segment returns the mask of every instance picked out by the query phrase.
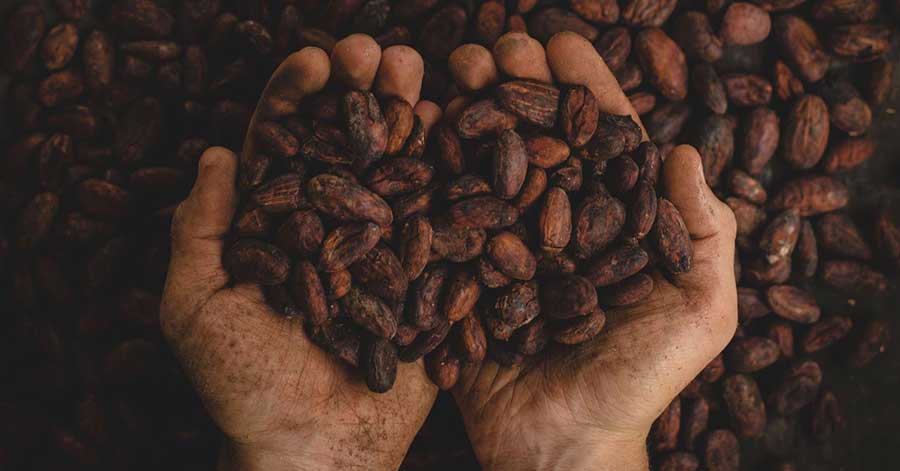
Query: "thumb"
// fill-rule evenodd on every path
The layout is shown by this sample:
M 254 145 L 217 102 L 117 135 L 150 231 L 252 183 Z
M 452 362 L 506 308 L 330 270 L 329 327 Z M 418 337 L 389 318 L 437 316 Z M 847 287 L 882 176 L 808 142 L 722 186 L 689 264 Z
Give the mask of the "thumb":
M 698 294 L 705 293 L 716 293 L 722 295 L 735 291 L 734 268 L 734 252 L 736 232 L 735 218 L 730 208 L 716 197 L 706 183 L 703 174 L 701 159 L 696 150 L 691 146 L 683 145 L 673 149 L 663 165 L 663 185 L 668 199 L 677 207 L 694 242 L 694 265 L 692 271 L 677 276 L 677 281 L 684 287 Z
M 183 311 L 191 312 L 199 305 L 227 284 L 229 278 L 221 263 L 225 235 L 229 230 L 237 202 L 235 182 L 237 170 L 237 156 L 226 148 L 216 147 L 207 150 L 202 156 L 199 162 L 197 179 L 189 195 L 177 208 L 173 218 L 171 230 L 172 243 L 170 263 L 165 290 L 166 303 Z

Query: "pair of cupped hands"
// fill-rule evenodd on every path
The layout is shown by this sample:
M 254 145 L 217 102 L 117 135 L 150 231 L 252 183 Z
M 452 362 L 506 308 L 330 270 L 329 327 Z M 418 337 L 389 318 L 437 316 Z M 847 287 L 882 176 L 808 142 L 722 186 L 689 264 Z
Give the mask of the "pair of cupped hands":
M 363 380 L 305 337 L 301 319 L 278 316 L 268 307 L 259 285 L 231 284 L 220 260 L 238 200 L 236 185 L 238 158 L 225 148 L 210 148 L 200 159 L 197 180 L 188 198 L 177 207 L 172 226 L 172 255 L 161 310 L 161 327 L 226 440 L 219 463 L 222 470 L 397 470 L 433 404 L 438 390 L 427 377 L 422 361 L 400 365 L 395 386 L 386 394 L 371 393 Z M 485 470 L 647 470 L 646 439 L 653 422 L 670 402 L 728 343 L 736 328 L 736 293 L 733 267 L 735 224 L 731 210 L 714 196 L 704 181 L 700 158 L 694 148 L 680 145 L 669 153 L 662 170 L 662 192 L 680 210 L 694 243 L 694 267 L 689 273 L 666 277 L 656 274 L 654 292 L 638 306 L 609 310 L 607 328 L 595 339 L 581 346 L 549 351 L 518 366 L 502 367 L 490 360 L 465 366 L 453 391 L 477 458 Z M 274 73 L 255 111 L 254 122 L 297 113 L 303 98 L 322 90 L 330 80 L 408 100 L 427 128 L 439 120 L 443 111 L 434 103 L 419 100 L 423 71 L 423 59 L 410 47 L 394 46 L 382 51 L 370 37 L 355 34 L 337 43 L 330 57 L 319 48 L 306 48 L 288 57 Z M 637 116 L 606 64 L 588 41 L 573 33 L 557 33 L 545 47 L 523 33 L 510 33 L 499 39 L 492 51 L 469 44 L 465 53 L 451 55 L 450 68 L 461 90 L 473 93 L 499 75 L 586 86 L 598 97 L 603 111 Z M 243 152 L 253 152 L 253 135 L 248 136 Z

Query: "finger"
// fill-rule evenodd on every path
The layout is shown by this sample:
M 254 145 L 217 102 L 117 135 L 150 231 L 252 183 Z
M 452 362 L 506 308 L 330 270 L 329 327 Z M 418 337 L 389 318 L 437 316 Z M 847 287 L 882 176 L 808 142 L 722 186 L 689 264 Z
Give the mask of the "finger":
M 641 126 L 645 141 L 648 138 L 641 121 L 615 77 L 591 43 L 581 35 L 567 31 L 555 34 L 548 43 L 546 51 L 548 64 L 553 75 L 558 82 L 570 85 L 581 85 L 590 89 L 600 103 L 600 109 L 604 112 L 621 115 L 630 115 L 634 121 Z
M 717 199 L 705 182 L 700 156 L 692 146 L 681 145 L 672 150 L 663 167 L 663 188 L 667 196 L 679 211 L 694 242 L 694 258 L 692 271 L 676 276 L 677 283 L 688 290 L 688 294 L 696 299 L 720 301 L 723 306 L 736 305 L 734 270 L 734 246 L 736 234 L 736 225 L 733 213 L 729 207 Z
M 382 58 L 377 73 L 375 85 L 376 93 L 381 97 L 394 96 L 404 99 L 414 107 L 419 101 L 424 73 L 424 63 L 420 54 L 414 49 L 407 46 L 398 45 L 389 47 L 383 51 Z
M 178 206 L 173 217 L 171 254 L 166 286 L 166 297 L 175 296 L 178 305 L 187 311 L 205 301 L 228 282 L 228 276 L 223 267 L 221 260 L 225 235 L 229 230 L 237 201 L 235 182 L 237 170 L 237 157 L 227 149 L 215 147 L 206 151 L 200 159 L 197 179 L 188 197 Z
M 688 145 L 679 145 L 672 150 L 663 165 L 663 188 L 667 197 L 679 210 L 693 239 L 701 239 L 713 236 L 723 229 L 720 225 L 723 219 L 727 217 L 726 213 L 731 213 L 730 209 L 715 196 L 705 181 L 701 159 L 696 149 Z
M 439 122 L 443 114 L 441 108 L 435 102 L 424 100 L 416 104 L 414 111 L 415 115 L 419 117 L 425 132 L 426 139 L 434 125 Z
M 264 91 L 251 120 L 241 155 L 241 186 L 250 187 L 259 184 L 268 167 L 269 157 L 259 152 L 256 141 L 257 137 L 255 131 L 258 123 L 274 120 L 296 113 L 305 97 L 318 92 L 324 88 L 329 79 L 331 71 L 330 61 L 326 53 L 319 48 L 307 47 L 293 54 L 283 61 L 273 75 Z
M 372 87 L 381 61 L 382 51 L 377 42 L 370 36 L 363 34 L 352 34 L 336 43 L 331 54 L 332 73 L 335 79 L 350 89 L 367 91 Z
M 553 78 L 544 47 L 535 39 L 525 33 L 517 32 L 509 32 L 498 38 L 493 47 L 493 56 L 499 71 L 512 78 L 535 80 L 551 84 Z
M 466 44 L 459 47 L 450 54 L 448 61 L 448 68 L 457 86 L 465 93 L 474 94 L 496 83 L 499 78 L 499 73 L 491 52 L 483 46 L 476 44 Z
M 307 47 L 291 55 L 281 63 L 269 81 L 264 91 L 254 114 L 254 121 L 277 119 L 297 112 L 302 101 L 306 97 L 322 90 L 328 82 L 331 72 L 330 59 L 324 50 L 313 47 Z

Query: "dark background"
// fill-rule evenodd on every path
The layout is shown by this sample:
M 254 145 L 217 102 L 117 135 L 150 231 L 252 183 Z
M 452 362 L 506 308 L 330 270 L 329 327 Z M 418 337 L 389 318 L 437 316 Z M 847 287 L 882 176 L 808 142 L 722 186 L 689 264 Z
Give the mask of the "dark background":
M 840 360 L 842 349 L 838 347 L 818 358 L 823 364 L 825 374 L 824 387 L 835 392 L 843 406 L 846 417 L 846 428 L 825 445 L 814 441 L 802 433 L 809 424 L 809 416 L 802 414 L 788 420 L 770 420 L 766 438 L 756 442 L 742 441 L 742 467 L 746 470 L 771 470 L 773 456 L 795 461 L 803 471 L 871 471 L 897 468 L 897 454 L 900 447 L 900 350 L 895 342 L 885 353 L 864 369 L 847 368 Z M 900 211 L 900 78 L 899 68 L 890 99 L 882 109 L 878 110 L 870 134 L 878 141 L 878 150 L 871 160 L 847 177 L 851 188 L 852 216 L 861 227 L 870 228 L 873 220 L 868 211 L 885 203 Z M 455 470 L 478 469 L 451 397 L 442 392 L 426 424 L 413 446 L 403 469 Z M 894 276 L 892 293 L 884 300 L 864 299 L 848 299 L 827 291 L 817 292 L 824 314 L 848 315 L 858 322 L 854 331 L 858 332 L 865 319 L 876 315 L 892 318 L 900 312 L 900 296 L 897 289 L 898 279 Z M 0 74 L 0 108 L 3 107 L 7 78 Z M 5 11 L 16 0 L 0 0 L 0 11 Z M 4 113 L 0 113 L 0 139 L 8 132 L 2 120 Z M 895 324 L 894 338 L 898 337 Z

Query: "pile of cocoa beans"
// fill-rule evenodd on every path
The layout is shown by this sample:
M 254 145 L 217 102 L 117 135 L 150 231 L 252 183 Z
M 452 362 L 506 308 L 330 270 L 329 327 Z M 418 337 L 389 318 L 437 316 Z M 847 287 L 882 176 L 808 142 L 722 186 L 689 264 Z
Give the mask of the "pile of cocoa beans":
M 355 31 L 372 34 L 382 46 L 410 44 L 427 60 L 423 96 L 444 105 L 457 94 L 445 67 L 451 51 L 467 41 L 490 46 L 506 31 L 525 31 L 542 42 L 558 31 L 573 30 L 591 40 L 625 89 L 663 159 L 675 143 L 693 143 L 701 152 L 708 181 L 735 211 L 739 221 L 738 260 L 741 326 L 733 344 L 671 405 L 655 427 L 650 445 L 657 469 L 731 470 L 743 466 L 798 470 L 789 445 L 740 458 L 740 444 L 771 442 L 785 423 L 801 420 L 800 433 L 833 442 L 844 421 L 839 403 L 855 400 L 830 392 L 829 377 L 835 370 L 869 364 L 888 346 L 894 325 L 870 307 L 891 291 L 900 258 L 896 201 L 874 201 L 848 183 L 882 158 L 869 131 L 892 91 L 893 64 L 891 41 L 899 5 L 892 0 L 508 0 L 132 0 L 11 1 L 0 15 L 0 65 L 9 79 L 0 81 L 2 171 L 0 175 L 0 295 L 9 302 L 3 304 L 0 409 L 3 413 L 0 465 L 14 469 L 151 469 L 213 465 L 217 435 L 160 336 L 157 316 L 168 255 L 169 224 L 174 205 L 188 193 L 199 154 L 212 144 L 240 150 L 255 103 L 274 68 L 288 54 L 307 45 L 331 49 L 337 39 Z M 445 433 L 454 414 L 437 412 L 406 459 L 409 469 L 435 469 L 473 462 L 464 436 Z M 575 152 L 560 168 L 573 169 L 580 161 L 586 193 L 593 162 Z M 633 152 L 606 170 L 631 174 L 641 158 Z M 817 304 L 838 297 L 845 308 L 831 312 Z M 569 185 L 567 172 L 551 172 L 547 180 Z M 472 169 L 493 185 L 491 169 Z M 440 150 L 438 141 L 422 147 Z
M 685 273 L 691 269 L 693 246 L 684 222 L 672 203 L 655 195 L 661 161 L 656 145 L 642 141 L 642 130 L 630 117 L 603 113 L 593 92 L 581 86 L 565 90 L 537 81 L 513 80 L 502 84 L 439 125 L 432 146 L 425 146 L 425 128 L 403 98 L 387 98 L 383 104 L 370 92 L 353 90 L 313 96 L 300 114 L 255 125 L 255 153 L 243 155 L 240 180 L 246 191 L 245 208 L 237 218 L 236 237 L 224 256 L 224 265 L 235 281 L 264 285 L 275 311 L 302 316 L 313 340 L 353 366 L 361 368 L 371 390 L 384 393 L 393 386 L 398 360 L 409 362 L 425 357 L 429 376 L 442 390 L 450 389 L 458 380 L 461 362 L 481 362 L 487 353 L 501 364 L 512 365 L 541 352 L 551 339 L 565 345 L 580 344 L 598 335 L 605 323 L 604 307 L 637 304 L 653 290 L 648 251 L 671 273 Z M 640 242 L 652 235 L 646 251 Z

